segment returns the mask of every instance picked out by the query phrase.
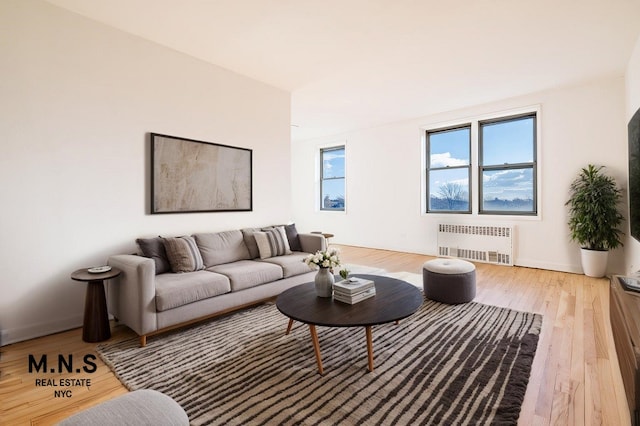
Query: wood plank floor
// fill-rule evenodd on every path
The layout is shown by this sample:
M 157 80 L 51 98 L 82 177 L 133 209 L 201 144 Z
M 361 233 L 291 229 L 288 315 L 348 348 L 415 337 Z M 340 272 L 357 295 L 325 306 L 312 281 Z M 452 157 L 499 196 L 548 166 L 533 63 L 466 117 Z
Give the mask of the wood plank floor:
M 526 268 L 498 266 L 477 263 L 477 302 L 544 314 L 543 326 L 519 423 L 523 425 L 629 425 L 630 419 L 609 323 L 609 281 L 580 275 Z M 70 331 L 2 347 L 0 362 L 0 425 L 51 425 L 78 411 L 127 392 L 110 370 L 97 357 L 94 362 L 98 368 L 93 373 L 75 372 L 75 368 L 92 367 L 83 363 L 83 356 L 95 354 L 95 345 L 82 342 L 80 329 Z M 343 262 L 383 268 L 391 272 L 421 273 L 421 265 L 432 257 L 420 255 L 346 246 L 340 246 Z M 44 353 L 48 355 L 48 369 L 58 369 L 58 355 L 73 355 L 74 373 L 28 373 L 30 353 L 38 360 Z M 72 387 L 72 397 L 54 397 L 54 390 L 68 389 L 35 385 L 35 379 L 44 377 L 51 379 L 91 378 L 91 387 Z M 113 340 L 130 337 L 134 334 L 124 326 L 112 326 Z

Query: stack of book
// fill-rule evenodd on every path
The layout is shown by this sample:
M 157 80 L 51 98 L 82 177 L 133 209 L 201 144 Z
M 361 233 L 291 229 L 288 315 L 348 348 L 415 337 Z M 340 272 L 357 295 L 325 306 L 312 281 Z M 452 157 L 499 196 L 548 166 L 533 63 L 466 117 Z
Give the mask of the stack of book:
M 374 282 L 370 280 L 359 278 L 349 278 L 335 283 L 333 285 L 334 290 L 333 295 L 334 299 L 344 303 L 354 304 L 369 298 L 375 296 L 376 292 Z

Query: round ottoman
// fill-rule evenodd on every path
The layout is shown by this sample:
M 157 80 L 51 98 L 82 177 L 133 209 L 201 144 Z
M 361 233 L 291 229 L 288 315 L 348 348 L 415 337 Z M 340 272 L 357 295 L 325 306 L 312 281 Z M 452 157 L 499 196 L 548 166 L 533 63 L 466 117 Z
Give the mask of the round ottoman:
M 430 299 L 436 301 L 451 304 L 456 304 L 468 302 L 473 300 L 476 294 L 475 267 L 473 263 L 458 259 L 439 258 L 425 262 L 423 266 L 423 288 L 425 296 Z

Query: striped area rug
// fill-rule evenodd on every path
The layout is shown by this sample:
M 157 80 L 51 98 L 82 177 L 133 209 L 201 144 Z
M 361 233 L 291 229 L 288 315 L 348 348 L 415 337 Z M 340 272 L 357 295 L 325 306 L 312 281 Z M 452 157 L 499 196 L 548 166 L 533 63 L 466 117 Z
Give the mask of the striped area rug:
M 526 389 L 542 321 L 541 315 L 474 303 L 453 306 L 426 301 L 418 312 L 398 325 L 389 324 L 372 327 L 376 371 L 368 373 L 364 328 L 318 328 L 325 373 L 323 377 L 318 374 L 307 325 L 297 323 L 289 336 L 283 335 L 288 321 L 271 303 L 192 327 L 150 338 L 146 347 L 139 348 L 137 339 L 99 345 L 97 352 L 129 389 L 155 389 L 173 397 L 186 411 L 192 424 L 241 425 L 298 425 L 443 424 L 516 424 Z

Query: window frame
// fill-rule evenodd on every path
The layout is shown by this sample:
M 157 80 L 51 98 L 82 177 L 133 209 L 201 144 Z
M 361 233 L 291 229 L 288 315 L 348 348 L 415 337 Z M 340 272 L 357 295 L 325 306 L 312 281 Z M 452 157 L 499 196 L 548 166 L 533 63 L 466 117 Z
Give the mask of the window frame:
M 537 164 L 537 151 L 538 115 L 536 111 L 512 115 L 506 115 L 489 119 L 479 120 L 477 122 L 478 130 L 477 135 L 478 157 L 478 215 L 494 215 L 498 216 L 502 215 L 517 216 L 537 216 L 538 210 L 538 205 Z M 499 123 L 506 123 L 521 120 L 527 118 L 533 118 L 533 140 L 532 153 L 533 159 L 531 162 L 509 163 L 505 163 L 501 165 L 485 165 L 483 158 L 483 126 Z M 533 211 L 501 210 L 491 210 L 483 209 L 483 193 L 484 171 L 514 170 L 532 169 L 533 189 Z
M 446 212 L 435 210 L 429 210 L 429 194 L 427 168 L 429 164 L 427 137 L 427 132 L 450 128 L 460 127 L 471 122 L 471 158 L 472 178 L 476 183 L 470 186 L 470 199 L 472 203 L 472 217 L 488 219 L 492 217 L 521 221 L 542 221 L 543 200 L 540 196 L 542 189 L 543 178 L 540 167 L 541 151 L 543 143 L 541 130 L 542 114 L 542 107 L 539 103 L 530 105 L 501 110 L 462 115 L 457 118 L 453 117 L 443 121 L 433 121 L 425 123 L 420 126 L 421 156 L 420 215 L 427 217 L 452 217 L 451 214 L 466 215 L 466 212 L 454 211 Z M 535 141 L 534 154 L 536 159 L 533 169 L 535 179 L 534 188 L 535 194 L 534 207 L 535 213 L 529 212 L 505 211 L 484 211 L 480 216 L 479 207 L 481 201 L 478 197 L 480 192 L 479 184 L 480 180 L 479 171 L 479 122 L 500 121 L 511 117 L 535 115 Z
M 345 212 L 347 203 L 346 196 L 346 144 L 339 145 L 333 145 L 319 148 L 319 197 L 318 195 L 319 203 L 319 210 L 327 212 Z M 341 178 L 344 182 L 344 206 L 340 208 L 328 208 L 324 207 L 323 192 L 323 185 L 326 180 L 337 180 Z M 344 172 L 342 176 L 337 176 L 325 178 L 324 175 L 324 156 L 325 152 L 337 151 L 342 149 L 344 152 Z
M 426 164 L 425 181 L 425 212 L 428 214 L 471 214 L 473 205 L 472 180 L 472 123 L 463 123 L 456 125 L 430 129 L 425 130 L 425 160 Z M 468 210 L 434 210 L 430 208 L 431 193 L 430 190 L 430 176 L 432 171 L 451 170 L 467 169 L 468 185 L 467 189 L 469 197 Z M 431 167 L 431 147 L 430 136 L 433 134 L 460 130 L 462 129 L 468 129 L 469 132 L 468 147 L 469 160 L 467 165 L 459 166 Z

